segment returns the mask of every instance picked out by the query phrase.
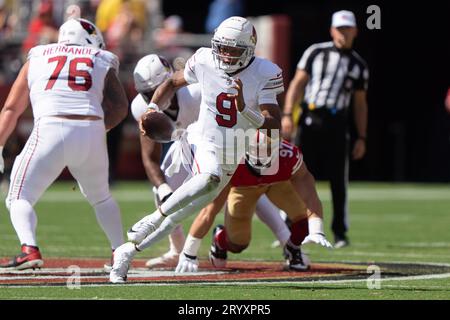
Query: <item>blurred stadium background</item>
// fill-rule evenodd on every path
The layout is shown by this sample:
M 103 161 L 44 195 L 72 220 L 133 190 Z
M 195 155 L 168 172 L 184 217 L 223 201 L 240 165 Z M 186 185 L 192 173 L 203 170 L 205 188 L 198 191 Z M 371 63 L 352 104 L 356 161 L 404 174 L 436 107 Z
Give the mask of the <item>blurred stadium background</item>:
M 378 1 L 337 1 L 311 0 L 299 1 L 279 0 L 275 1 L 237 0 L 215 1 L 228 4 L 227 9 L 219 7 L 210 11 L 213 0 L 180 1 L 148 0 L 55 0 L 51 1 L 11 0 L 0 0 L 0 105 L 2 105 L 30 47 L 37 44 L 52 42 L 55 32 L 67 16 L 66 9 L 74 3 L 81 8 L 81 16 L 96 22 L 102 30 L 109 49 L 120 57 L 121 65 L 120 75 L 131 101 L 135 95 L 131 72 L 139 58 L 148 53 L 156 52 L 169 57 L 177 68 L 200 46 L 210 46 L 211 33 L 221 14 L 238 14 L 252 18 L 258 32 L 258 54 L 273 60 L 283 68 L 286 88 L 295 71 L 296 65 L 304 50 L 313 43 L 329 40 L 330 17 L 333 11 L 343 9 L 352 10 L 357 17 L 359 28 L 355 49 L 368 63 L 371 74 L 368 96 L 369 106 L 368 152 L 364 160 L 351 163 L 350 176 L 352 180 L 381 181 L 450 182 L 450 113 L 446 112 L 444 102 L 449 86 L 448 22 L 445 15 L 449 8 L 448 3 L 435 1 L 426 5 L 396 4 Z M 109 133 L 112 179 L 145 179 L 139 152 L 138 128 L 130 115 L 122 125 Z M 7 168 L 11 166 L 15 155 L 20 151 L 32 128 L 31 109 L 21 119 L 14 138 L 9 141 L 5 155 Z M 381 10 L 381 30 L 369 30 L 365 25 L 370 14 L 366 12 L 368 5 L 377 4 Z M 65 172 L 60 179 L 71 178 Z
M 177 1 L 161 0 L 59 0 L 47 1 L 15 0 L 0 0 L 0 108 L 4 102 L 30 47 L 37 44 L 51 42 L 66 17 L 66 9 L 74 3 L 81 8 L 81 16 L 95 22 L 102 29 L 108 48 L 121 58 L 120 76 L 131 102 L 135 95 L 132 72 L 137 61 L 144 55 L 155 52 L 169 57 L 177 68 L 200 46 L 210 46 L 211 31 L 217 21 L 211 18 L 223 19 L 213 13 L 230 13 L 251 17 L 258 32 L 257 54 L 271 59 L 283 68 L 286 87 L 294 74 L 297 62 L 306 48 L 316 42 L 329 41 L 330 14 L 341 9 L 353 10 L 360 29 L 354 48 L 368 63 L 371 74 L 368 93 L 369 111 L 368 152 L 362 161 L 350 163 L 350 197 L 353 245 L 342 250 L 327 251 L 316 247 L 307 248 L 314 261 L 386 261 L 450 263 L 448 253 L 449 241 L 450 123 L 450 109 L 446 110 L 444 102 L 449 88 L 449 30 L 448 21 L 449 3 L 441 1 L 414 2 L 296 0 L 224 0 L 231 12 L 218 6 L 211 14 L 209 9 L 214 0 Z M 276 299 L 448 299 L 449 278 L 387 283 L 381 293 L 365 289 L 365 283 L 314 285 L 306 284 L 245 287 L 236 292 L 235 285 L 215 287 L 186 286 L 185 290 L 159 287 L 135 288 L 89 288 L 79 293 L 61 288 L 1 289 L 0 298 L 98 298 L 187 299 L 198 298 L 247 299 L 251 298 Z M 39 217 L 38 234 L 45 257 L 99 257 L 109 260 L 110 254 L 106 240 L 82 196 L 75 189 L 73 182 L 63 181 L 51 187 L 37 206 Z M 119 183 L 113 191 L 122 208 L 124 228 L 129 226 L 148 210 L 151 197 L 141 161 L 137 125 L 130 115 L 120 126 L 109 133 L 112 177 L 114 181 L 141 180 Z M 269 247 L 274 238 L 257 219 L 254 224 L 254 240 L 248 250 L 232 259 L 257 259 L 281 261 L 280 249 Z M 4 154 L 7 169 L 22 148 L 34 124 L 30 108 L 22 117 L 14 136 L 10 138 Z M 17 239 L 5 209 L 0 207 L 1 258 L 17 254 Z M 368 6 L 376 4 L 381 8 L 381 30 L 369 30 L 366 25 Z M 327 186 L 319 181 L 318 190 L 324 205 L 327 230 L 331 216 L 331 202 Z M 156 256 L 167 250 L 167 241 L 163 241 L 142 257 Z M 199 258 L 206 259 L 210 237 L 202 245 Z M 59 180 L 71 180 L 70 175 L 65 171 Z M 7 186 L 8 171 L 3 177 L 2 187 Z M 192 221 L 188 219 L 184 225 L 185 232 Z M 4 200 L 4 188 L 0 198 Z

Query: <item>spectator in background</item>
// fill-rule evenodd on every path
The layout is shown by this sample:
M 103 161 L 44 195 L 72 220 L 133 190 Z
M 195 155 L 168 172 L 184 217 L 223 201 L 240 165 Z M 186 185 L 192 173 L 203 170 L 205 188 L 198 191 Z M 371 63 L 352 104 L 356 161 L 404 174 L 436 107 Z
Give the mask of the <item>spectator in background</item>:
M 155 50 L 161 55 L 167 58 L 176 71 L 177 70 L 184 69 L 184 64 L 194 53 L 194 51 L 179 44 L 179 40 L 182 39 L 184 33 L 183 26 L 183 21 L 181 17 L 177 15 L 173 15 L 166 18 L 163 23 L 163 28 L 156 29 L 154 32 L 153 38 L 155 42 Z
M 145 31 L 145 24 L 141 24 L 131 1 L 123 1 L 116 16 L 112 19 L 106 31 L 106 40 L 108 49 L 117 55 L 118 55 L 122 63 L 134 63 L 139 46 L 142 42 Z M 141 10 L 145 12 L 146 8 L 144 2 L 142 5 Z M 132 61 L 126 61 L 127 59 Z
M 23 41 L 22 51 L 24 55 L 27 55 L 29 50 L 36 45 L 53 43 L 57 41 L 58 37 L 58 29 L 55 24 L 53 20 L 53 6 L 51 1 L 42 0 L 38 7 L 38 14 L 31 21 L 28 28 L 28 33 L 27 38 Z
M 96 23 L 105 35 L 107 49 L 117 55 L 122 65 L 134 65 L 141 51 L 140 46 L 144 43 L 143 39 L 147 24 L 147 9 L 146 2 L 142 0 L 102 0 L 97 8 Z M 117 168 L 120 152 L 120 144 L 124 122 L 123 122 L 107 133 L 108 154 L 110 164 L 109 171 L 110 185 L 115 182 Z M 123 83 L 129 82 L 128 75 L 123 73 L 119 77 Z
M 115 18 L 120 12 L 123 0 L 102 0 L 99 4 L 97 9 L 96 16 L 96 24 L 102 33 L 105 33 Z
M 140 28 L 145 28 L 147 24 L 147 9 L 146 4 L 144 0 L 102 0 L 99 4 L 97 9 L 96 16 L 96 23 L 99 28 L 102 32 L 106 32 L 111 26 L 114 22 L 117 17 L 123 10 L 123 5 L 125 4 L 131 12 L 133 17 L 136 21 Z
M 17 22 L 17 17 L 11 13 L 11 12 L 7 5 L 5 0 L 0 0 L 0 43 L 1 43 L 7 39 L 10 38 L 14 28 Z
M 349 134 L 350 123 L 349 118 L 350 101 L 353 101 L 354 120 L 358 136 L 353 147 L 352 154 L 353 160 L 359 160 L 365 155 L 366 147 L 367 123 L 367 93 L 369 73 L 366 62 L 352 49 L 354 40 L 357 34 L 356 19 L 352 12 L 343 10 L 333 14 L 330 32 L 333 41 L 313 45 L 307 49 L 298 63 L 296 73 L 287 91 L 282 122 L 282 131 L 284 138 L 290 139 L 294 130 L 292 112 L 295 105 L 301 102 L 302 112 L 296 142 L 302 148 L 306 162 L 315 177 L 329 179 L 331 187 L 333 206 L 333 215 L 332 228 L 335 239 L 335 249 L 349 245 L 347 235 L 348 227 L 347 194 L 350 139 Z
M 242 0 L 214 0 L 210 3 L 208 14 L 206 20 L 205 29 L 207 33 L 213 33 L 220 23 L 226 19 L 232 16 L 243 16 L 243 12 L 244 10 Z

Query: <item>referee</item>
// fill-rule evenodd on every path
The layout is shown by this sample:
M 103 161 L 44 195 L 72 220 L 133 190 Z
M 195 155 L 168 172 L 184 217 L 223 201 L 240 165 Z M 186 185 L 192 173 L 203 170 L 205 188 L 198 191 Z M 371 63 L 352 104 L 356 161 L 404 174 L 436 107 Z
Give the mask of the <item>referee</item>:
M 367 105 L 366 96 L 368 84 L 368 69 L 366 63 L 352 48 L 354 40 L 357 34 L 356 19 L 352 12 L 343 10 L 333 14 L 330 32 L 333 41 L 313 45 L 305 51 L 297 66 L 297 71 L 288 88 L 283 112 L 282 127 L 284 137 L 290 139 L 294 131 L 292 112 L 295 105 L 300 103 L 302 111 L 295 141 L 302 148 L 305 160 L 314 177 L 329 179 L 332 194 L 333 208 L 332 230 L 335 238 L 335 248 L 340 248 L 350 244 L 346 234 L 348 230 L 347 194 L 350 139 L 349 129 L 350 125 L 349 108 L 353 100 L 353 115 L 358 136 L 353 146 L 352 158 L 356 160 L 361 159 L 366 151 L 367 113 Z

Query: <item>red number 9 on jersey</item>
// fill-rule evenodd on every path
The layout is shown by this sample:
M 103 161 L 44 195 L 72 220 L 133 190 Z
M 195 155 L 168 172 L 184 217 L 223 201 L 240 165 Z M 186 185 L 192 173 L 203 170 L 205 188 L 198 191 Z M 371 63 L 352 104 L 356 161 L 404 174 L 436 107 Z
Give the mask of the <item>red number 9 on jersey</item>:
M 230 128 L 236 124 L 237 120 L 237 111 L 234 98 L 229 98 L 227 93 L 222 92 L 217 96 L 216 101 L 216 108 L 220 114 L 216 114 L 216 120 L 219 126 Z

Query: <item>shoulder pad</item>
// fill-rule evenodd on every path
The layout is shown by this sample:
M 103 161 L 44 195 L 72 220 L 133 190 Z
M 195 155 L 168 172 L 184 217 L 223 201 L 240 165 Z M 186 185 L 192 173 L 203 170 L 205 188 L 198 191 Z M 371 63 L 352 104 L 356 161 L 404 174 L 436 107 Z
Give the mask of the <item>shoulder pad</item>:
M 97 54 L 97 56 L 105 62 L 110 65 L 110 67 L 115 69 L 118 73 L 119 69 L 119 65 L 120 65 L 118 57 L 113 53 L 109 51 L 99 49 L 99 51 Z
M 277 78 L 282 76 L 282 71 L 280 67 L 274 63 L 270 61 L 265 59 L 261 59 L 258 68 L 258 73 L 259 73 L 261 77 L 270 79 L 273 78 Z

